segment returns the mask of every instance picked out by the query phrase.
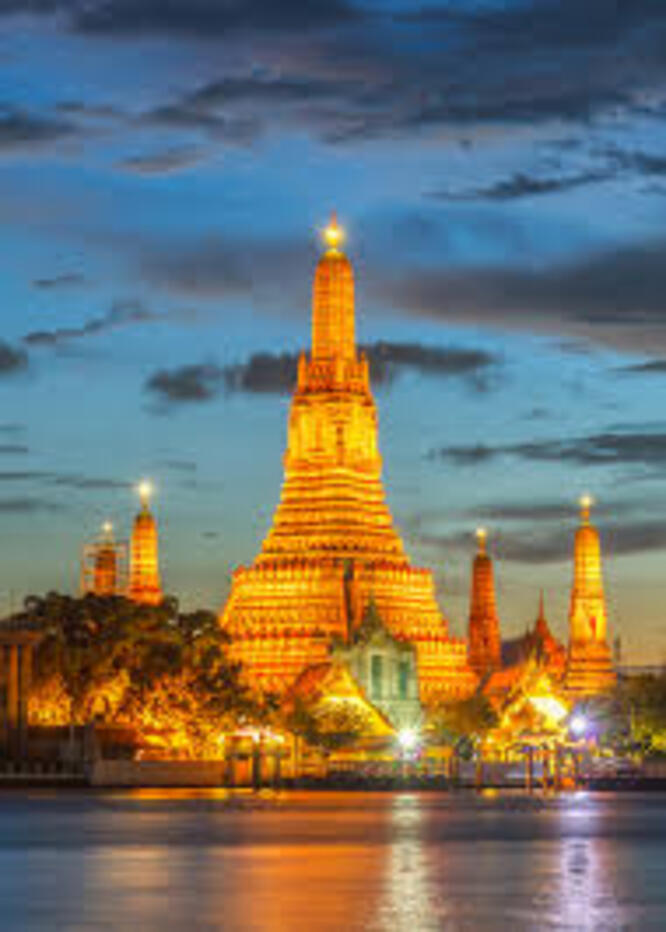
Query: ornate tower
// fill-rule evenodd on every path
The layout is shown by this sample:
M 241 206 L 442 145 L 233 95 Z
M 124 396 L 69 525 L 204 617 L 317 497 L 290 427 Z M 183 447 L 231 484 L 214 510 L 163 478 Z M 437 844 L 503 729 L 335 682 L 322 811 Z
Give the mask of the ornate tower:
M 159 575 L 158 552 L 158 535 L 156 522 L 149 508 L 152 489 L 150 483 L 143 481 L 138 488 L 141 504 L 141 508 L 134 521 L 130 545 L 130 567 L 129 598 L 136 602 L 155 605 L 163 601 Z
M 220 619 L 231 638 L 231 655 L 243 664 L 248 680 L 261 688 L 282 692 L 308 665 L 326 660 L 333 640 L 346 641 L 360 621 L 371 597 L 391 634 L 416 644 L 422 697 L 469 692 L 475 680 L 466 663 L 466 644 L 448 639 L 447 625 L 435 601 L 432 573 L 411 566 L 385 503 L 377 438 L 377 412 L 370 388 L 367 358 L 356 350 L 355 336 L 354 279 L 351 264 L 341 249 L 343 233 L 334 218 L 324 234 L 326 248 L 315 269 L 312 302 L 312 342 L 310 355 L 301 354 L 289 418 L 282 493 L 273 524 L 253 565 L 236 569 L 229 598 Z
M 569 613 L 569 646 L 566 679 L 566 687 L 572 694 L 581 696 L 595 694 L 612 686 L 615 680 L 610 650 L 607 641 L 607 616 L 602 577 L 600 541 L 598 531 L 590 522 L 590 512 L 593 501 L 588 495 L 581 499 L 581 523 L 575 535 L 574 554 L 574 574 Z
M 101 597 L 125 594 L 127 585 L 127 547 L 125 543 L 117 542 L 114 537 L 112 524 L 106 521 L 102 526 L 101 533 L 95 542 L 84 547 L 81 565 L 81 591 L 85 594 L 90 593 Z
M 499 621 L 497 613 L 492 561 L 486 550 L 486 541 L 487 535 L 485 529 L 478 529 L 476 533 L 478 544 L 478 550 L 473 562 L 469 623 L 469 663 L 474 670 L 480 677 L 501 667 L 501 654 Z
M 536 652 L 538 656 L 545 665 L 548 672 L 553 679 L 560 681 L 566 672 L 567 655 L 565 647 L 553 636 L 546 617 L 543 591 L 540 592 L 538 616 L 535 622 L 534 628 L 529 638 L 530 645 Z

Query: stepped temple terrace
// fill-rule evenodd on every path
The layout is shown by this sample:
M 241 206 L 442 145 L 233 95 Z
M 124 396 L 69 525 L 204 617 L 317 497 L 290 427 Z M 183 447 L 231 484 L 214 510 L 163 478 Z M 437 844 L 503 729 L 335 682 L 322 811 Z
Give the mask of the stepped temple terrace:
M 378 443 L 377 412 L 370 385 L 367 359 L 357 351 L 355 336 L 354 279 L 352 265 L 342 250 L 342 232 L 334 218 L 325 233 L 326 248 L 316 267 L 313 286 L 311 353 L 301 355 L 289 419 L 283 491 L 271 528 L 253 565 L 235 571 L 230 596 L 221 616 L 221 624 L 232 640 L 232 653 L 251 682 L 271 691 L 284 692 L 308 666 L 326 661 L 333 640 L 350 641 L 372 600 L 390 634 L 416 647 L 421 698 L 427 702 L 470 692 L 474 682 L 464 641 L 450 638 L 447 623 L 436 602 L 432 572 L 411 565 L 384 499 Z

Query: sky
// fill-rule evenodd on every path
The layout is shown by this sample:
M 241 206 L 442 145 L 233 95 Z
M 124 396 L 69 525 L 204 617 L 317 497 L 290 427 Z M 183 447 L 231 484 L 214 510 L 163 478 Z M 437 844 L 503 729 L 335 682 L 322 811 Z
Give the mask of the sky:
M 358 336 L 371 355 L 388 501 L 413 563 L 434 570 L 439 602 L 454 634 L 465 634 L 474 528 L 488 527 L 504 636 L 519 634 L 535 617 L 541 588 L 553 631 L 565 637 L 577 498 L 591 492 L 602 540 L 611 636 L 621 636 L 625 659 L 638 663 L 664 660 L 666 583 L 666 7 L 662 0 L 586 0 L 423 3 L 332 0 L 0 0 L 0 270 L 3 294 L 0 341 L 0 612 L 9 611 L 29 592 L 77 591 L 81 548 L 108 517 L 126 538 L 136 506 L 135 483 L 143 476 L 154 480 L 165 588 L 187 606 L 221 607 L 235 566 L 252 561 L 278 503 L 294 355 L 308 344 L 311 279 L 319 251 L 318 233 L 334 209 L 348 232 L 347 250 L 356 270 Z

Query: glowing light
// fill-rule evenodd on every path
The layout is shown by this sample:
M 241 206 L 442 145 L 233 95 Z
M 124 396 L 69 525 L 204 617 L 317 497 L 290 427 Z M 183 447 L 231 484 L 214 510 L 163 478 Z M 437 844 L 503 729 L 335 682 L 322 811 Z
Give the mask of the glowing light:
M 105 535 L 109 535 L 112 533 L 113 527 L 112 523 L 109 521 L 105 521 L 102 525 L 102 530 Z
M 137 489 L 141 502 L 145 506 L 147 506 L 153 493 L 153 484 L 148 480 L 142 480 L 138 485 Z
M 408 727 L 398 732 L 397 739 L 401 749 L 403 752 L 408 754 L 413 752 L 419 744 L 419 734 L 416 729 Z
M 483 527 L 476 528 L 475 534 L 478 544 L 479 551 L 481 554 L 485 553 L 487 537 L 487 529 Z
M 570 731 L 577 737 L 582 737 L 587 732 L 589 725 L 588 719 L 583 714 L 575 714 L 570 721 Z
M 552 696 L 535 696 L 529 697 L 529 701 L 538 712 L 548 719 L 557 724 L 563 721 L 568 715 L 568 709 L 561 701 Z
M 582 520 L 585 522 L 589 521 L 590 513 L 591 509 L 595 502 L 592 496 L 586 493 L 580 497 L 579 502 Z
M 342 243 L 345 237 L 344 230 L 338 225 L 336 213 L 332 213 L 330 222 L 323 232 L 323 237 L 324 241 L 329 248 L 333 250 L 337 249 Z

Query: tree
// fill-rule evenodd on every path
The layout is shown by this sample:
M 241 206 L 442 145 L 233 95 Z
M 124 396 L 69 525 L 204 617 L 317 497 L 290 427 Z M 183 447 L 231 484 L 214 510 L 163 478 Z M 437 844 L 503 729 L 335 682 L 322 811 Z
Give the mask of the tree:
M 43 633 L 35 655 L 35 687 L 30 709 L 34 722 L 82 724 L 94 720 L 109 724 L 131 724 L 145 740 L 162 740 L 165 745 L 189 756 L 208 756 L 219 751 L 219 733 L 232 728 L 237 720 L 256 715 L 256 706 L 239 680 L 239 668 L 228 661 L 227 639 L 213 613 L 202 610 L 182 614 L 173 600 L 157 606 L 140 605 L 120 597 L 102 598 L 90 595 L 78 599 L 51 593 L 43 598 L 31 596 L 16 621 Z
M 458 702 L 441 705 L 430 715 L 430 726 L 437 740 L 454 746 L 457 751 L 466 755 L 471 752 L 472 746 L 498 724 L 498 717 L 488 699 L 481 693 L 476 693 L 471 696 Z

